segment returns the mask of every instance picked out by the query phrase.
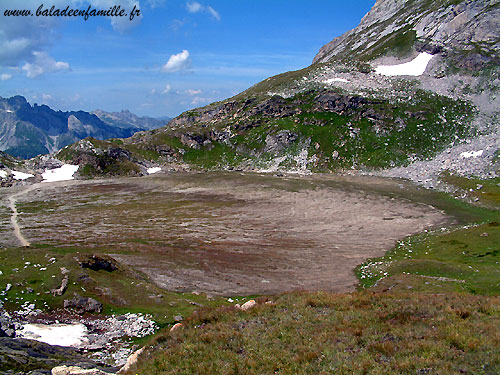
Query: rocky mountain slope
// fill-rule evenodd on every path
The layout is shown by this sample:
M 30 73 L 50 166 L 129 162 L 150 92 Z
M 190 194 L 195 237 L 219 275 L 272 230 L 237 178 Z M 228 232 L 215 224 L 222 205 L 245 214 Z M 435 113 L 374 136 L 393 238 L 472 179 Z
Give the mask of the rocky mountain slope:
M 300 172 L 354 169 L 385 174 L 410 178 L 433 187 L 444 170 L 490 178 L 498 173 L 497 157 L 500 141 L 498 134 L 500 99 L 497 95 L 500 87 L 499 71 L 500 1 L 483 0 L 469 1 L 379 0 L 357 27 L 324 46 L 309 67 L 269 78 L 230 99 L 186 112 L 171 121 L 168 127 L 136 134 L 131 138 L 106 142 L 82 141 L 62 151 L 58 156 L 67 162 L 84 164 L 89 175 L 144 173 L 146 167 L 169 165 L 209 169 L 283 170 Z
M 72 111 L 68 112 L 56 111 L 45 105 L 29 104 L 23 96 L 15 96 L 11 98 L 0 98 L 0 150 L 17 157 L 28 158 L 43 154 L 52 153 L 67 145 L 89 136 L 99 139 L 105 139 L 113 137 L 128 137 L 138 131 L 146 130 L 159 124 L 149 119 L 140 118 L 130 113 L 123 113 L 128 119 L 115 120 L 116 116 L 99 112 L 105 119 L 101 120 L 97 115 L 82 111 Z

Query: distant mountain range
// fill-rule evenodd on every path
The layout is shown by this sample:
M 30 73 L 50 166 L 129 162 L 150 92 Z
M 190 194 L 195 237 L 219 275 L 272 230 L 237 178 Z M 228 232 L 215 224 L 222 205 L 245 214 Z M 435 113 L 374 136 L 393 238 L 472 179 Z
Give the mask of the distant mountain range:
M 17 157 L 24 158 L 30 158 L 42 154 L 53 153 L 65 146 L 85 138 L 90 137 L 101 139 L 128 137 L 139 131 L 148 130 L 164 126 L 170 119 L 157 119 L 146 117 L 139 117 L 128 111 L 124 111 L 116 113 L 109 113 L 99 110 L 92 113 L 81 111 L 55 111 L 46 105 L 32 105 L 22 96 L 16 96 L 9 98 L 0 98 L 0 150 Z
M 90 113 L 95 115 L 98 117 L 104 122 L 109 125 L 114 126 L 125 129 L 137 128 L 141 128 L 145 130 L 152 130 L 166 125 L 172 118 L 166 117 L 158 118 L 144 117 L 140 117 L 134 114 L 127 110 L 123 110 L 120 112 L 107 112 L 98 109 Z

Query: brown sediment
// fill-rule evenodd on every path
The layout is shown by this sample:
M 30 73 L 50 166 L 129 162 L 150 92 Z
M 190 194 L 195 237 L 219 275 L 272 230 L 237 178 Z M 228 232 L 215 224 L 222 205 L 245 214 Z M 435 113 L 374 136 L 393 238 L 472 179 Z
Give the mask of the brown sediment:
M 368 258 L 381 256 L 399 240 L 411 234 L 449 223 L 451 218 L 431 205 L 430 193 L 411 190 L 418 188 L 385 179 L 368 177 L 311 176 L 277 178 L 269 175 L 245 173 L 189 173 L 111 180 L 89 181 L 70 181 L 63 184 L 45 185 L 33 192 L 23 206 L 24 230 L 32 241 L 75 250 L 110 254 L 119 261 L 145 273 L 159 286 L 172 291 L 202 291 L 213 294 L 233 295 L 266 294 L 299 289 L 310 290 L 353 291 L 357 283 L 353 269 Z

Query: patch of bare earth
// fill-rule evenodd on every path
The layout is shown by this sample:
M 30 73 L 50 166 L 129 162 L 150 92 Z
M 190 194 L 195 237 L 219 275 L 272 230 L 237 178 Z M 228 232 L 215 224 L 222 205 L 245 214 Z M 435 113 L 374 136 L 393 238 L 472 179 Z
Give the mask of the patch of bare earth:
M 201 174 L 175 174 L 143 178 L 91 181 L 46 185 L 19 199 L 17 206 L 22 218 L 23 234 L 32 242 L 111 254 L 118 260 L 144 272 L 161 287 L 175 291 L 202 291 L 214 294 L 232 295 L 265 294 L 300 289 L 310 290 L 353 291 L 357 281 L 352 269 L 367 258 L 381 256 L 400 239 L 425 229 L 449 223 L 450 219 L 442 212 L 427 204 L 418 203 L 411 199 L 411 189 L 394 182 L 375 178 L 322 176 L 278 178 L 264 175 L 229 173 L 205 173 Z

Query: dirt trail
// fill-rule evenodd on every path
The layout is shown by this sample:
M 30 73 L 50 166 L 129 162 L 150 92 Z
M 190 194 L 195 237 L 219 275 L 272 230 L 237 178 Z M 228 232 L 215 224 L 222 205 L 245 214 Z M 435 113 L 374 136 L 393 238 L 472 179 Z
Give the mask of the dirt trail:
M 11 219 L 11 223 L 14 230 L 14 233 L 19 242 L 20 242 L 21 246 L 28 247 L 30 246 L 30 242 L 22 235 L 20 227 L 17 220 L 18 212 L 16 206 L 17 199 L 21 196 L 26 194 L 36 188 L 38 184 L 34 184 L 29 186 L 22 190 L 8 197 L 9 207 L 12 211 Z

